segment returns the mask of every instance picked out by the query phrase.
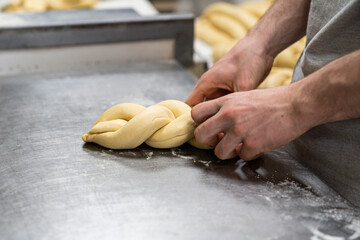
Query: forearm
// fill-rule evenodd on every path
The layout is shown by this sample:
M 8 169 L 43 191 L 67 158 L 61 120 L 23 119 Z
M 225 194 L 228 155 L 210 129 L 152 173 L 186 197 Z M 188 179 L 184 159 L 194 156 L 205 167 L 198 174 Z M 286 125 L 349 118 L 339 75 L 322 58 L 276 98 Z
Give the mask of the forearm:
M 310 5 L 311 0 L 277 0 L 267 12 L 252 29 L 249 33 L 247 37 L 260 43 L 260 44 L 268 54 L 274 57 L 283 50 L 296 41 L 305 35 Z
M 326 66 L 302 80 L 289 86 L 290 90 L 290 94 L 293 98 L 294 107 L 299 114 L 299 120 L 303 122 L 307 122 L 311 127 L 326 123 L 356 118 L 360 118 L 360 50 L 358 50 L 326 65 Z

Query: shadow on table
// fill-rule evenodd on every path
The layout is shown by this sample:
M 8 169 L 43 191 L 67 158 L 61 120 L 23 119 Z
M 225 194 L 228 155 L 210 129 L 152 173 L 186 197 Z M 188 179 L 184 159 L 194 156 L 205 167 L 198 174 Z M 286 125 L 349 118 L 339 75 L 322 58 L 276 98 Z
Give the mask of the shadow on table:
M 214 155 L 213 150 L 203 150 L 197 149 L 187 144 L 176 148 L 168 149 L 155 149 L 144 144 L 132 150 L 112 150 L 104 148 L 96 144 L 90 143 L 85 143 L 82 148 L 88 153 L 95 157 L 101 156 L 103 158 L 105 154 L 107 159 L 118 162 L 132 168 L 136 168 L 149 169 L 143 167 L 155 163 L 158 170 L 164 169 L 175 164 L 184 164 L 200 168 L 207 172 L 224 177 L 247 182 L 258 183 L 270 182 L 276 184 L 280 182 L 289 181 L 295 182 L 300 186 L 306 188 L 307 184 L 297 177 L 298 173 L 305 169 L 301 165 L 290 158 L 289 155 L 282 151 L 276 151 L 268 153 L 257 159 L 250 161 L 244 161 L 240 159 L 220 160 Z M 174 158 L 184 160 L 182 161 L 174 161 Z M 135 159 L 136 164 L 132 164 Z

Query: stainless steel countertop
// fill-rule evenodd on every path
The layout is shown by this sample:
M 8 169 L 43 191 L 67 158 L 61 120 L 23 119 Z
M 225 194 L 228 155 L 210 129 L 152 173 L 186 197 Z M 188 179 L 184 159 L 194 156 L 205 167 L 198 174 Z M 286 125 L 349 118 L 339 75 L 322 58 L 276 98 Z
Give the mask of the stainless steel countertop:
M 186 145 L 175 149 L 159 150 L 143 145 L 134 150 L 112 151 L 93 144 L 84 144 L 80 136 L 87 131 L 102 112 L 111 106 L 123 102 L 133 102 L 149 106 L 165 99 L 185 100 L 195 83 L 194 78 L 174 61 L 142 63 L 109 68 L 95 69 L 84 72 L 73 72 L 14 76 L 0 79 L 0 239 L 358 239 L 360 235 L 360 212 L 348 204 L 307 169 L 295 161 L 282 149 L 266 154 L 261 158 L 247 163 L 237 159 L 226 161 L 218 161 L 211 151 L 198 150 Z

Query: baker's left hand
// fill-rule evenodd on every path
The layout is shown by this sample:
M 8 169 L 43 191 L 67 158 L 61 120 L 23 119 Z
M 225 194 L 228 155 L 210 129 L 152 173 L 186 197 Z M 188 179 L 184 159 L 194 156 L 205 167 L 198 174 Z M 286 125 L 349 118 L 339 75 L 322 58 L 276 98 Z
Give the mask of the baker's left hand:
M 201 143 L 207 144 L 215 147 L 215 153 L 218 158 L 223 159 L 233 158 L 239 156 L 244 160 L 251 160 L 263 153 L 269 151 L 286 144 L 302 134 L 310 128 L 306 123 L 303 123 L 294 106 L 292 96 L 287 85 L 286 86 L 263 90 L 254 90 L 229 94 L 220 98 L 198 104 L 192 110 L 192 116 L 195 122 L 199 124 L 195 131 L 195 139 Z

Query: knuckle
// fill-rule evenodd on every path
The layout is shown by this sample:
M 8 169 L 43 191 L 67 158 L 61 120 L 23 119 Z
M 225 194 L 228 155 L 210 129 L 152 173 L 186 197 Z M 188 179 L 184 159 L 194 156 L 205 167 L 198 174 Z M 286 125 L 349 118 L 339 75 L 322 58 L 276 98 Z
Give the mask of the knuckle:
M 233 127 L 233 131 L 232 131 L 235 136 L 241 136 L 244 132 L 244 130 L 242 126 L 240 125 L 236 125 Z
M 196 140 L 197 141 L 204 144 L 210 144 L 211 141 L 210 141 L 208 136 L 207 135 L 206 127 L 205 127 L 202 125 L 198 126 L 194 131 L 194 136 Z
M 242 160 L 247 161 L 251 160 L 251 151 L 245 148 L 243 148 L 239 155 L 239 156 Z
M 233 110 L 229 109 L 224 109 L 226 110 L 223 110 L 221 115 L 223 119 L 224 118 L 226 120 L 233 120 L 235 118 L 235 114 Z
M 201 126 L 198 126 L 194 131 L 194 136 L 197 141 L 202 143 L 202 137 L 201 130 Z
M 191 110 L 191 115 L 192 119 L 196 122 L 198 122 L 198 117 L 199 119 L 198 114 L 199 116 L 198 112 L 199 114 L 198 108 L 199 108 L 197 104 L 196 106 L 194 106 Z
M 258 148 L 259 150 L 258 146 L 257 141 L 252 139 L 244 142 L 244 145 L 239 155 L 244 161 L 248 161 L 254 159 L 255 156 L 259 153 Z
M 206 81 L 209 76 L 209 71 L 208 71 L 204 73 L 203 73 L 200 78 L 199 81 L 199 83 L 205 81 Z

